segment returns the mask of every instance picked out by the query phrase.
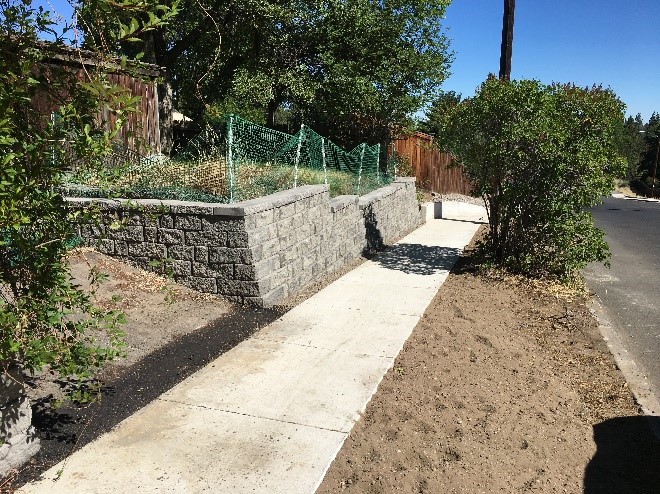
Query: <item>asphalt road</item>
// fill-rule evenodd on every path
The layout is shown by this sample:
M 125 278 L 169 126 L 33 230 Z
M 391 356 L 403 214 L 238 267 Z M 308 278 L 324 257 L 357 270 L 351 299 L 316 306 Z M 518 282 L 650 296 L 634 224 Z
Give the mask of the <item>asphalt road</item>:
M 588 285 L 600 299 L 615 330 L 619 335 L 625 348 L 648 379 L 655 395 L 660 397 L 660 203 L 618 198 L 606 198 L 603 204 L 592 210 L 596 225 L 605 231 L 612 255 L 610 270 L 600 264 L 591 264 L 584 272 Z

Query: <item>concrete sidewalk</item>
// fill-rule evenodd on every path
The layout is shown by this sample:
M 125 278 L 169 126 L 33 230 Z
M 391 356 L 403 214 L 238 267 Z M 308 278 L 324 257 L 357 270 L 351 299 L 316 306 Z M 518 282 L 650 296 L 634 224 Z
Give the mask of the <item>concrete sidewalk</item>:
M 456 209 L 453 219 L 431 220 L 380 255 L 356 268 L 166 393 L 104 435 L 46 472 L 42 481 L 22 487 L 18 492 L 51 494 L 136 492 L 143 493 L 197 493 L 201 492 L 262 493 L 313 493 L 388 369 L 447 276 L 464 246 L 468 243 L 485 217 L 478 209 Z

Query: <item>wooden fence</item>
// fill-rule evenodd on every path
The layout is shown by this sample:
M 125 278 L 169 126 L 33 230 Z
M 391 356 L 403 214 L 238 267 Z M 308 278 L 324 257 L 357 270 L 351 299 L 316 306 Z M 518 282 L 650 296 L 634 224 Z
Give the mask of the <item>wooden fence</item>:
M 135 76 L 130 74 L 117 62 L 97 59 L 95 54 L 86 50 L 40 42 L 38 46 L 44 51 L 44 59 L 36 72 L 40 72 L 51 78 L 61 78 L 68 83 L 56 91 L 41 91 L 35 95 L 32 102 L 36 111 L 46 122 L 50 120 L 51 114 L 59 109 L 63 102 L 71 99 L 66 92 L 76 91 L 71 82 L 88 80 L 88 72 L 101 63 L 108 74 L 109 82 L 126 90 L 132 95 L 140 98 L 137 112 L 129 113 L 126 123 L 120 130 L 116 140 L 120 143 L 132 150 L 144 153 L 161 152 L 160 139 L 159 105 L 156 80 L 160 73 L 160 68 L 150 65 L 142 64 L 133 68 L 132 72 Z M 118 116 L 104 107 L 99 109 L 98 119 L 106 124 L 108 128 L 113 128 Z
M 412 135 L 395 139 L 390 146 L 390 154 L 396 153 L 400 156 L 408 159 L 415 173 L 418 187 L 425 190 L 442 194 L 455 193 L 469 195 L 471 191 L 471 187 L 460 166 L 450 167 L 452 160 L 450 155 L 439 151 L 433 145 L 433 136 L 420 132 L 416 132 Z
M 129 113 L 126 123 L 120 130 L 117 140 L 130 149 L 144 153 L 151 152 L 161 152 L 160 139 L 158 96 L 156 84 L 154 80 L 143 81 L 126 74 L 116 73 L 109 75 L 109 79 L 112 84 L 119 86 L 130 91 L 131 95 L 141 97 L 137 112 Z M 112 127 L 116 121 L 116 115 L 103 110 L 102 117 Z

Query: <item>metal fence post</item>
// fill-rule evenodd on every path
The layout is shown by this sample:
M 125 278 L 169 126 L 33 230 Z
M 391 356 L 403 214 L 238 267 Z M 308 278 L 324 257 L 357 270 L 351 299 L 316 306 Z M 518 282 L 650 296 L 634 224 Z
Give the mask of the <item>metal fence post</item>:
M 300 130 L 297 149 L 295 161 L 294 182 L 294 187 L 297 187 L 298 173 L 298 169 L 300 158 L 305 125 L 301 123 L 301 128 Z
M 233 153 L 233 115 L 230 115 L 228 123 L 227 140 L 227 159 L 228 165 L 229 183 L 230 203 L 234 203 L 234 186 Z

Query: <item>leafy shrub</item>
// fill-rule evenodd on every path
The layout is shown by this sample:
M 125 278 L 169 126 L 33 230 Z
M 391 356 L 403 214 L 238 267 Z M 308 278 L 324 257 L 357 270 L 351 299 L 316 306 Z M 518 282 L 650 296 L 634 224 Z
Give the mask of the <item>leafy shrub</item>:
M 78 77 L 77 70 L 47 63 L 59 43 L 41 43 L 38 38 L 44 33 L 53 34 L 53 22 L 42 8 L 33 8 L 30 0 L 11 0 L 0 3 L 0 371 L 16 368 L 22 371 L 34 371 L 46 368 L 54 374 L 79 380 L 89 377 L 98 366 L 122 353 L 121 314 L 96 307 L 90 294 L 82 291 L 72 280 L 65 257 L 75 236 L 71 226 L 79 218 L 68 210 L 61 193 L 66 159 L 63 143 L 68 141 L 76 156 L 89 162 L 97 161 L 107 151 L 125 120 L 127 112 L 135 111 L 139 100 L 120 88 L 109 83 L 106 70 L 114 65 L 98 52 L 98 64 L 85 67 L 84 76 Z M 152 15 L 147 26 L 136 21 L 128 25 L 114 22 L 108 13 L 108 21 L 122 32 L 117 37 L 134 37 L 138 30 L 158 26 L 159 17 Z M 57 109 L 57 119 L 37 111 L 38 103 Z M 122 4 L 136 14 L 149 6 L 129 1 Z M 100 122 L 99 109 L 115 116 L 114 123 Z M 101 0 L 94 5 L 115 12 L 117 6 Z M 162 15 L 173 10 L 164 7 L 155 13 Z M 94 282 L 102 278 L 96 272 Z
M 396 176 L 409 177 L 413 177 L 416 175 L 410 157 L 406 155 L 402 155 L 395 151 L 388 159 L 388 170 L 391 168 Z
M 625 174 L 625 160 L 618 155 L 614 141 L 616 127 L 623 118 L 623 105 L 610 90 L 595 86 L 589 89 L 580 88 L 573 85 L 546 85 L 530 80 L 504 82 L 491 77 L 479 88 L 475 97 L 461 102 L 453 112 L 447 129 L 449 148 L 462 164 L 474 187 L 487 203 L 490 229 L 483 247 L 486 254 L 495 262 L 512 270 L 536 276 L 569 277 L 591 261 L 604 261 L 608 259 L 608 248 L 587 209 L 599 202 L 601 197 L 612 190 L 614 178 Z

